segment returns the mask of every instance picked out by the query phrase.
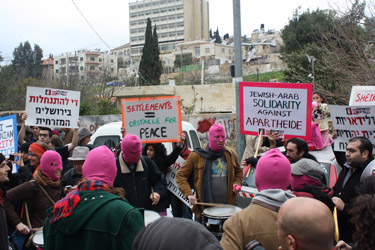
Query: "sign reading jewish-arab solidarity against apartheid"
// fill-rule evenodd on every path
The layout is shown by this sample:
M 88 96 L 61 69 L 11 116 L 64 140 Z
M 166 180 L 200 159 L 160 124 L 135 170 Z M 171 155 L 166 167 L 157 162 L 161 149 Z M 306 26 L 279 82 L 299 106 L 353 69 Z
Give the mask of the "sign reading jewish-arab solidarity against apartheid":
M 176 183 L 176 176 L 177 172 L 181 166 L 185 163 L 185 160 L 181 157 L 179 156 L 175 163 L 171 166 L 171 171 L 167 172 L 166 176 L 167 184 L 167 189 L 171 192 L 183 202 L 188 206 L 189 206 L 189 202 L 182 193 L 179 189 Z
M 26 111 L 28 116 L 26 121 L 26 125 L 33 126 L 51 127 L 72 128 L 77 128 L 78 124 L 80 103 L 80 92 L 76 91 L 53 89 L 49 88 L 27 87 L 26 106 Z
M 311 113 L 312 95 L 312 84 L 274 83 L 240 82 L 240 119 L 241 133 L 245 134 L 256 135 L 261 133 L 264 135 L 277 131 L 286 138 L 297 137 L 309 140 L 311 136 L 311 125 L 312 117 Z
M 332 124 L 335 129 L 337 136 L 334 142 L 334 151 L 346 151 L 347 144 L 350 139 L 359 136 L 368 138 L 371 142 L 375 151 L 375 106 L 367 107 L 361 106 L 345 106 L 329 105 L 330 112 L 331 114 Z
M 352 89 L 349 104 L 351 106 L 375 106 L 375 86 L 352 86 Z
M 0 151 L 4 156 L 9 157 L 10 154 L 18 152 L 17 132 L 16 115 L 10 115 L 12 116 L 2 117 L 0 119 Z
M 178 138 L 182 130 L 181 119 L 180 96 L 164 96 L 166 97 L 122 99 L 121 104 L 123 125 L 125 126 L 127 134 L 132 134 L 136 135 L 141 139 L 142 143 L 173 142 L 177 142 Z

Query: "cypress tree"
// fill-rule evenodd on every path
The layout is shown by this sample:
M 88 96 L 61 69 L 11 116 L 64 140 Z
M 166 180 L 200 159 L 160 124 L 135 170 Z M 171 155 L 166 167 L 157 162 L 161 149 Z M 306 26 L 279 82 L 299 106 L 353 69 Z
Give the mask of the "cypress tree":
M 151 21 L 148 17 L 145 35 L 145 43 L 142 51 L 142 55 L 139 68 L 140 81 L 140 85 L 160 85 L 160 77 L 162 68 L 159 56 L 160 52 L 159 51 L 157 35 L 155 26 L 153 35 L 152 30 Z

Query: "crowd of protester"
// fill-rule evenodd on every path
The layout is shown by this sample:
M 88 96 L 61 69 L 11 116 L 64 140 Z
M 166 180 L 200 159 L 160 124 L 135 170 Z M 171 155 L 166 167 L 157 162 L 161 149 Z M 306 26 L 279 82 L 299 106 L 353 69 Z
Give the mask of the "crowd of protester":
M 345 161 L 339 159 L 341 170 L 336 183 L 330 186 L 326 177 L 325 170 L 310 151 L 332 146 L 334 142 L 328 123 L 329 109 L 320 93 L 314 93 L 312 137 L 311 142 L 296 138 L 281 140 L 277 131 L 267 136 L 246 136 L 246 148 L 241 162 L 234 150 L 225 145 L 225 130 L 220 124 L 212 124 L 208 134 L 208 144 L 191 152 L 186 143 L 186 134 L 181 134 L 169 155 L 162 143 L 143 144 L 137 135 L 127 134 L 118 146 L 119 150 L 116 155 L 105 146 L 93 147 L 90 143 L 91 133 L 87 128 L 65 129 L 30 126 L 24 124 L 28 114 L 22 114 L 22 123 L 18 132 L 19 149 L 13 161 L 0 153 L 0 250 L 16 245 L 18 250 L 39 248 L 32 240 L 37 231 L 43 230 L 44 249 L 228 249 L 252 249 L 252 245 L 269 249 L 346 249 L 373 249 L 375 210 L 375 165 L 372 143 L 365 137 L 350 138 L 346 148 Z M 243 183 L 243 168 L 250 164 L 255 170 L 255 183 L 257 191 L 249 206 L 226 219 L 220 237 L 208 230 L 204 215 L 205 208 L 214 204 L 228 204 L 236 207 L 236 197 Z M 166 176 L 171 166 L 180 156 L 186 161 L 177 172 L 176 181 L 178 187 L 191 206 L 186 205 L 167 189 Z M 157 212 L 161 218 L 146 226 L 144 217 L 147 210 Z M 167 210 L 171 206 L 173 218 L 167 218 Z M 17 171 L 12 171 L 13 166 L 17 166 Z M 257 152 L 264 154 L 257 158 Z

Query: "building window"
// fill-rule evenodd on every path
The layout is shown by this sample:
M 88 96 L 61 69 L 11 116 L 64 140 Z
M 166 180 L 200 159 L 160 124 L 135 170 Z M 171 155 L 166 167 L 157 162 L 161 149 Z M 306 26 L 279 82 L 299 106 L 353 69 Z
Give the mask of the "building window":
M 80 61 L 83 61 L 83 57 L 80 57 Z
M 80 71 L 83 71 L 83 66 L 80 66 Z
M 195 50 L 195 56 L 196 58 L 200 57 L 200 47 L 196 47 Z
M 225 53 L 225 48 L 222 48 L 221 51 L 223 53 Z
M 210 48 L 205 48 L 205 53 L 210 53 Z
M 91 70 L 95 70 L 95 66 L 90 66 L 89 70 L 90 69 Z
M 99 67 L 99 71 L 102 71 L 102 67 Z
M 102 58 L 99 58 L 99 62 L 102 62 Z
M 112 62 L 110 63 L 114 63 L 114 59 L 109 60 Z
M 95 58 L 94 57 L 90 57 L 90 61 L 95 61 Z
M 59 70 L 57 69 L 54 71 L 57 73 L 59 73 Z
M 55 64 L 58 64 L 58 60 L 57 61 L 56 59 Z

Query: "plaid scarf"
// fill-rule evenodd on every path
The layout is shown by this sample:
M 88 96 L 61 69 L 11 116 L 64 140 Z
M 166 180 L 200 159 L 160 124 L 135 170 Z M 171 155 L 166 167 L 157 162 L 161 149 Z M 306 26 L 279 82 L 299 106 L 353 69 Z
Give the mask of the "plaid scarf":
M 72 191 L 66 195 L 63 199 L 59 200 L 54 206 L 53 216 L 50 222 L 50 223 L 54 223 L 55 222 L 63 217 L 65 218 L 69 216 L 73 213 L 76 206 L 79 202 L 80 202 L 81 198 L 79 194 L 79 191 L 86 191 L 103 190 L 108 191 L 109 189 L 109 185 L 97 180 L 87 180 L 87 181 L 80 183 L 77 189 Z

